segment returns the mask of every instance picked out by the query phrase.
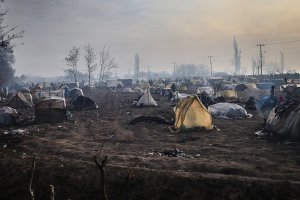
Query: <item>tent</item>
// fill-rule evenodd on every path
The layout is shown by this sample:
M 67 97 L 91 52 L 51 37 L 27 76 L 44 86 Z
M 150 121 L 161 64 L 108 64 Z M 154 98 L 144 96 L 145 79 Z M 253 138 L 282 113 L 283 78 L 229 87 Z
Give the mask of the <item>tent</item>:
M 19 92 L 9 101 L 8 106 L 15 108 L 29 108 L 33 107 L 32 98 L 30 94 L 26 94 L 26 96 L 23 93 Z M 25 97 L 27 96 L 27 98 Z
M 139 106 L 157 106 L 157 104 L 151 95 L 149 88 L 148 90 L 147 88 L 144 94 L 139 100 L 136 105 Z
M 74 88 L 70 90 L 69 93 L 68 97 L 70 98 L 74 98 L 79 96 L 83 96 L 83 91 L 79 88 Z
M 38 123 L 52 123 L 63 122 L 66 118 L 66 105 L 65 98 L 55 97 L 49 97 L 40 101 L 36 104 L 35 115 L 35 122 Z
M 212 117 L 211 115 L 204 106 L 201 102 L 197 96 L 189 96 L 179 102 L 175 108 L 175 123 L 174 125 L 175 129 L 188 129 L 192 128 L 201 127 L 205 128 L 206 130 L 210 130 L 213 128 L 212 121 Z
M 278 102 L 278 100 L 276 96 L 261 96 L 258 103 L 258 109 L 263 112 L 264 115 L 268 115 L 272 109 L 276 106 L 277 106 Z
M 199 87 L 197 90 L 197 94 L 202 94 L 200 93 L 205 92 L 210 96 L 212 96 L 214 93 L 214 89 L 211 87 Z
M 241 84 L 237 84 L 235 87 L 235 90 L 238 91 L 246 91 L 244 90 L 248 89 L 247 85 L 242 83 Z
M 134 92 L 141 93 L 141 94 L 144 93 L 142 89 L 138 87 L 135 87 L 134 90 Z
M 180 100 L 192 95 L 184 93 L 175 92 L 175 96 L 174 99 L 176 100 Z
M 16 117 L 17 119 L 19 115 L 18 114 L 16 110 L 10 107 L 4 106 L 6 107 L 1 107 L 0 110 L 0 126 L 8 126 L 15 125 L 16 123 Z
M 124 88 L 122 92 L 125 93 L 132 93 L 134 91 L 130 88 Z
M 30 93 L 30 92 L 29 88 L 25 87 L 21 88 L 20 92 L 25 93 Z
M 142 82 L 142 84 L 141 82 L 139 86 L 144 90 L 150 87 L 150 84 L 147 82 Z
M 247 83 L 244 85 L 246 85 L 248 90 L 258 90 L 258 88 L 257 88 L 255 83 Z
M 161 94 L 162 89 L 157 87 L 150 86 L 149 89 L 150 89 L 150 93 L 153 94 Z
M 268 117 L 266 123 L 266 130 L 274 133 L 280 136 L 289 137 L 296 139 L 300 139 L 300 103 L 296 101 L 288 101 L 284 103 L 274 108 L 273 108 Z
M 272 86 L 276 84 L 269 82 L 262 82 L 260 83 L 255 84 L 257 85 L 257 88 L 262 89 L 271 89 Z
M 98 105 L 91 99 L 85 96 L 79 96 L 71 100 L 70 105 L 70 106 L 72 110 L 76 110 L 93 109 L 97 109 L 98 107 Z
M 177 90 L 181 92 L 184 92 L 188 90 L 188 89 L 187 85 L 183 84 L 181 84 L 179 85 Z
M 218 104 L 214 104 L 208 107 L 208 111 L 212 114 L 212 116 L 220 118 L 247 118 L 252 117 L 252 115 L 247 113 L 247 111 L 242 107 L 236 104 L 230 103 L 216 103 Z
M 227 99 L 235 99 L 239 96 L 237 96 L 237 92 L 233 90 L 227 90 L 223 91 L 219 91 L 216 93 L 216 97 L 220 97 L 222 96 Z
M 124 86 L 124 85 L 121 81 L 113 80 L 109 80 L 106 82 L 106 86 L 110 88 L 116 88 L 114 89 L 119 88 L 123 88 Z

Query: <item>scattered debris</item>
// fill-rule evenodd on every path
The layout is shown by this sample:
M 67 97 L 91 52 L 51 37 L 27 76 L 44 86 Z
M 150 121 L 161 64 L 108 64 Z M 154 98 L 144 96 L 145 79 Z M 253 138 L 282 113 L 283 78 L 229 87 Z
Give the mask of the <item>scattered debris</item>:
M 173 125 L 173 121 L 168 120 L 163 117 L 159 116 L 143 116 L 145 115 L 141 116 L 135 118 L 129 122 L 130 125 L 137 124 L 135 123 L 142 122 L 152 122 L 152 121 L 162 124 Z
M 184 152 L 176 148 L 173 149 L 175 150 L 165 150 L 161 152 L 158 153 L 162 156 L 175 157 L 185 157 L 186 155 Z

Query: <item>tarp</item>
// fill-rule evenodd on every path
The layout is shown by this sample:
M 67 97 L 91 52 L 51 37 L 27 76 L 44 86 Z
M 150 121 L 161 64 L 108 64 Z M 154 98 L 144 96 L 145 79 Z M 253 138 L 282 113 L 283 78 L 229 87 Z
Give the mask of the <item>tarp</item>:
M 175 129 L 188 129 L 198 127 L 202 127 L 206 129 L 207 130 L 209 130 L 213 128 L 212 121 L 212 117 L 211 115 L 204 106 L 201 102 L 197 96 L 189 96 L 180 101 L 175 108 L 175 123 L 174 125 Z
M 187 85 L 183 84 L 179 85 L 177 90 L 181 92 L 187 91 L 188 89 Z
M 223 96 L 224 98 L 233 99 L 237 98 L 238 96 L 237 97 L 237 92 L 233 90 L 226 90 L 224 91 L 219 91 L 216 93 L 216 97 L 219 97 Z
M 8 106 L 15 108 L 29 108 L 33 107 L 33 104 L 31 100 L 30 102 L 30 99 L 27 99 L 25 95 L 23 93 L 19 92 L 11 99 L 11 100 L 8 104 Z M 28 94 L 27 94 L 28 98 L 32 95 Z M 32 99 L 32 97 L 30 98 Z
M 247 83 L 246 85 L 249 91 L 250 90 L 258 90 L 258 89 L 255 83 Z
M 174 99 L 175 98 L 177 101 L 178 99 L 181 100 L 189 96 L 192 96 L 189 94 L 176 92 L 175 95 Z
M 69 93 L 68 97 L 70 98 L 74 98 L 79 96 L 83 96 L 83 91 L 79 88 L 74 88 L 70 90 Z
M 121 88 L 125 86 L 124 85 L 121 81 L 114 80 L 110 80 L 106 82 L 106 86 L 112 88 L 113 87 L 117 88 Z
M 98 105 L 91 99 L 87 97 L 83 96 L 78 96 L 80 97 L 77 97 L 71 100 L 70 105 L 71 109 L 74 110 L 78 110 L 93 109 L 97 109 L 98 107 Z
M 199 87 L 197 90 L 197 94 L 202 94 L 200 93 L 205 92 L 210 96 L 212 96 L 214 93 L 214 89 L 211 87 Z
M 252 115 L 247 113 L 247 111 L 242 107 L 236 104 L 230 103 L 216 103 L 218 104 L 214 104 L 208 107 L 208 111 L 213 115 L 211 116 L 222 118 L 247 118 L 252 117 Z
M 134 91 L 130 88 L 124 88 L 122 92 L 125 93 L 132 93 Z
M 1 107 L 0 110 L 0 126 L 10 126 L 15 124 L 16 122 L 16 118 L 19 116 L 16 110 L 10 107 L 4 106 L 6 107 Z
M 291 137 L 296 139 L 300 139 L 300 106 L 299 102 L 294 101 L 294 102 L 290 101 L 292 102 L 287 102 L 278 106 L 274 108 L 273 108 L 268 117 L 266 123 L 266 130 L 282 136 Z
M 40 101 L 36 104 L 36 109 L 48 108 L 65 109 L 66 109 L 66 105 L 65 98 L 55 97 L 49 97 L 47 98 L 46 98 Z
M 257 88 L 262 89 L 271 89 L 272 86 L 276 84 L 273 83 L 271 82 L 263 82 L 259 83 L 256 83 L 257 87 Z
M 157 104 L 153 98 L 149 90 L 150 89 L 146 89 L 145 93 L 144 94 L 139 100 L 136 105 L 139 106 L 157 106 Z
M 135 87 L 134 90 L 134 92 L 140 93 L 144 93 L 142 89 L 138 87 Z
M 62 122 L 67 119 L 66 114 L 66 105 L 65 100 L 64 98 L 54 97 L 49 97 L 45 99 L 44 99 L 37 103 L 35 111 L 35 122 L 38 123 L 55 123 Z

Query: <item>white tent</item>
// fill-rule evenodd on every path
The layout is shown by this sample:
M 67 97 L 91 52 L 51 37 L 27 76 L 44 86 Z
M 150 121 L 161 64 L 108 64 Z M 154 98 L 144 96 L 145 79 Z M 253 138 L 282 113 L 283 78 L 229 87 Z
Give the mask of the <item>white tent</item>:
M 150 89 L 146 89 L 145 93 L 144 94 L 139 100 L 136 105 L 139 106 L 157 106 L 157 104 L 153 98 L 149 90 Z
M 252 115 L 247 113 L 247 111 L 242 107 L 236 104 L 230 103 L 216 103 L 218 104 L 214 104 L 208 107 L 208 111 L 212 114 L 212 116 L 220 118 L 247 118 L 252 117 Z

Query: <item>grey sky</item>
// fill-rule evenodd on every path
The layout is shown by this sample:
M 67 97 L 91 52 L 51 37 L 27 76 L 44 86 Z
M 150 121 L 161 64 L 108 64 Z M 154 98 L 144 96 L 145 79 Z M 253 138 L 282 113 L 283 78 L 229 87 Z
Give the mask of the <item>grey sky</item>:
M 132 72 L 135 52 L 140 55 L 142 70 L 149 66 L 155 71 L 171 71 L 172 62 L 185 63 L 208 64 L 208 55 L 215 55 L 214 67 L 221 71 L 233 71 L 232 60 L 233 49 L 232 45 L 233 35 L 236 35 L 238 43 L 242 50 L 242 69 L 251 72 L 251 62 L 252 56 L 256 57 L 258 52 L 257 43 L 269 43 L 300 40 L 300 0 L 214 0 L 210 1 L 194 0 L 70 0 L 5 0 L 9 9 L 8 24 L 13 25 L 18 25 L 21 29 L 25 30 L 24 45 L 15 49 L 17 74 L 31 74 L 45 76 L 62 75 L 65 64 L 63 61 L 69 49 L 73 46 L 84 47 L 87 43 L 99 50 L 105 45 L 110 47 L 120 66 L 118 73 L 127 73 L 130 68 Z M 279 50 L 284 50 L 287 68 L 300 70 L 300 42 L 265 46 L 267 62 L 279 60 Z M 82 47 L 81 51 L 82 55 L 79 70 L 85 72 Z

